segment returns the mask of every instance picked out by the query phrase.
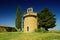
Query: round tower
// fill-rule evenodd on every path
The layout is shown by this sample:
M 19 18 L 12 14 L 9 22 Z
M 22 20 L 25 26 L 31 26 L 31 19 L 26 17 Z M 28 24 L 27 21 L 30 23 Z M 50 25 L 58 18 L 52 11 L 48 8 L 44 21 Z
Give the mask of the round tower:
M 33 12 L 33 8 L 29 8 L 28 7 L 27 12 L 28 13 L 24 14 L 24 32 L 33 32 L 37 27 L 37 13 Z

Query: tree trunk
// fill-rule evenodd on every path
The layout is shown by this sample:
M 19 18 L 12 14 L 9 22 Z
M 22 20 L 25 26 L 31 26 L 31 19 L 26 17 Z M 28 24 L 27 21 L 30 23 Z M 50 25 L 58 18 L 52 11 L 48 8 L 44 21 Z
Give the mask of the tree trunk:
M 48 31 L 48 28 L 45 28 L 46 31 Z

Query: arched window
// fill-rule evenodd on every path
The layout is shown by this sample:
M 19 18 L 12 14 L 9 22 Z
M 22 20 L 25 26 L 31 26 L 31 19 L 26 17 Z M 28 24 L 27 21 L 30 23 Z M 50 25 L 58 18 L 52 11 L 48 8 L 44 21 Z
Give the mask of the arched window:
M 28 7 L 27 12 L 33 12 L 33 8 L 29 8 Z
M 27 31 L 29 31 L 29 27 L 27 25 Z

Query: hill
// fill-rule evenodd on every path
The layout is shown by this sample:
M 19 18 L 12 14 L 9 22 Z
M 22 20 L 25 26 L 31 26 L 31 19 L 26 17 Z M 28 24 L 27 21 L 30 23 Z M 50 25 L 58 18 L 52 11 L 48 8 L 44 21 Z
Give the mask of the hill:
M 0 40 L 60 40 L 60 32 L 58 33 L 59 32 L 53 33 L 55 32 L 50 33 L 52 32 L 43 33 L 39 33 L 33 32 L 34 33 L 29 33 L 17 32 L 0 32 Z

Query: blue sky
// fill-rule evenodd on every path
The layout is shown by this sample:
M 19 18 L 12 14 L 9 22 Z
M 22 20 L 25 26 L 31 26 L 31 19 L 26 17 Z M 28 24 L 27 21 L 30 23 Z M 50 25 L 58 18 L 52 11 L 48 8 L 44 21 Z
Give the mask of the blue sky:
M 18 5 L 20 5 L 22 8 L 22 14 L 24 14 L 24 12 L 25 12 L 27 8 L 32 7 L 33 7 L 35 12 L 38 12 L 42 10 L 43 8 L 48 7 L 50 10 L 51 11 L 55 14 L 56 14 L 55 18 L 56 16 L 56 27 L 52 29 L 56 29 L 59 30 L 60 28 L 60 1 L 58 0 L 0 0 L 0 25 L 9 26 L 13 26 L 14 28 L 15 24 L 15 21 L 16 13 Z

